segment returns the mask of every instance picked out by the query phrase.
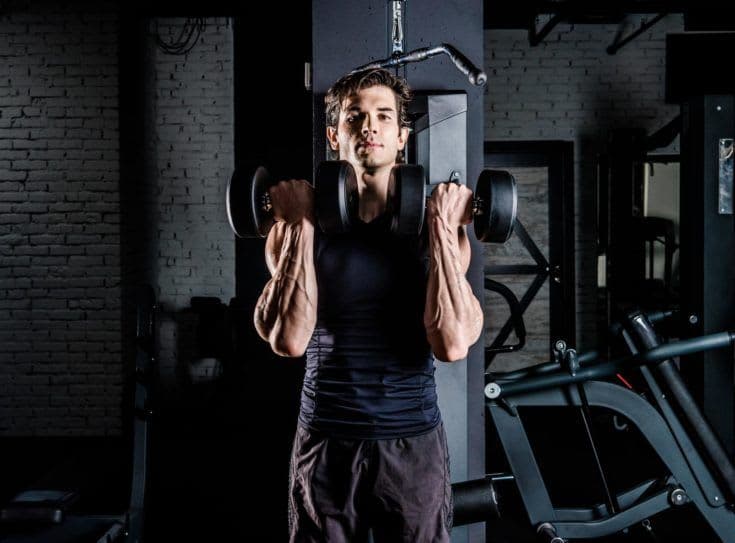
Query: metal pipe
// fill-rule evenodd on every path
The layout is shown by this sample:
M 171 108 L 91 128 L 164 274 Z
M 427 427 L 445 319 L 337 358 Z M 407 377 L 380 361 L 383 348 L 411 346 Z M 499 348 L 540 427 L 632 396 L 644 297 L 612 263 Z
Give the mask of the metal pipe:
M 420 62 L 439 54 L 444 54 L 448 55 L 457 68 L 463 73 L 468 76 L 468 80 L 474 85 L 481 86 L 485 84 L 487 80 L 485 72 L 476 67 L 469 59 L 453 46 L 449 44 L 444 43 L 438 46 L 422 48 L 403 54 L 395 55 L 385 59 L 369 63 L 356 68 L 349 73 L 353 73 L 369 69 L 399 67 L 411 62 Z
M 556 26 L 568 16 L 566 13 L 560 13 L 553 16 L 539 32 L 536 32 L 535 22 L 533 20 L 529 31 L 529 42 L 530 46 L 534 47 L 540 44 L 543 40 L 553 29 Z
M 626 37 L 614 43 L 607 47 L 606 52 L 611 55 L 615 54 L 618 50 L 641 34 L 646 31 L 657 23 L 669 13 L 660 13 L 649 21 L 642 23 L 639 28 Z
M 660 375 L 681 415 L 691 428 L 707 455 L 711 465 L 719 476 L 729 492 L 731 497 L 735 496 L 735 469 L 728 455 L 711 426 L 703 414 L 671 360 L 667 360 L 657 365 L 656 370 Z M 648 354 L 657 350 L 661 353 L 667 353 L 666 344 L 655 347 L 660 341 L 654 329 L 641 313 L 628 317 L 632 330 L 643 348 L 654 347 L 644 354 Z M 699 343 L 703 345 L 715 345 L 711 348 L 727 346 L 733 341 L 733 334 L 727 332 L 690 340 L 685 340 L 678 343 Z
M 727 347 L 733 344 L 735 336 L 732 332 L 722 332 L 660 345 L 637 355 L 642 362 L 655 362 L 695 353 Z
M 494 475 L 487 475 L 483 478 L 474 480 L 460 482 L 452 484 L 453 500 L 453 524 L 457 526 L 501 518 L 501 499 L 497 490 L 497 482 L 504 482 L 509 483 L 515 480 L 514 476 L 510 474 L 498 474 Z
M 622 359 L 581 368 L 573 375 L 557 367 L 556 371 L 550 371 L 542 375 L 508 381 L 500 379 L 494 383 L 500 388 L 498 392 L 492 399 L 517 395 L 586 381 L 611 376 L 627 368 L 631 367 L 634 357 L 627 357 Z
M 623 357 L 609 362 L 594 364 L 580 368 L 574 376 L 558 366 L 531 377 L 508 380 L 502 375 L 496 376 L 495 384 L 498 388 L 490 399 L 494 399 L 581 382 L 610 376 L 633 367 L 652 362 L 657 362 L 677 356 L 721 348 L 729 346 L 735 341 L 735 335 L 730 332 L 722 332 L 659 346 L 648 351 L 634 356 Z
M 549 361 L 544 363 L 521 369 L 502 373 L 489 373 L 493 378 L 505 381 L 515 380 L 540 375 L 544 375 L 560 369 L 559 363 L 553 361 Z M 599 355 L 598 351 L 591 351 L 577 355 L 580 366 L 588 366 L 593 363 L 599 365 Z

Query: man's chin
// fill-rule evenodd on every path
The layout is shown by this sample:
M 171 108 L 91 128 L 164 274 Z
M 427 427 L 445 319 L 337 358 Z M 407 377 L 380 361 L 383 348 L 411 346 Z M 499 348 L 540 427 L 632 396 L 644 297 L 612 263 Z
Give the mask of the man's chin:
M 390 164 L 388 161 L 372 156 L 364 156 L 359 158 L 359 162 L 362 167 L 367 170 L 375 170 L 386 166 Z

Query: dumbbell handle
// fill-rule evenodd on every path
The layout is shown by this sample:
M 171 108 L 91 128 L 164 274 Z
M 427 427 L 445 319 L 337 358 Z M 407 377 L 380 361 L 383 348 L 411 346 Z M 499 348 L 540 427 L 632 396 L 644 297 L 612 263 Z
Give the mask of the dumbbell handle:
M 482 206 L 484 202 L 480 197 L 473 196 L 472 201 L 472 212 L 473 216 L 483 214 Z M 272 203 L 269 192 L 265 191 L 261 197 L 261 209 L 266 212 L 270 212 L 272 209 Z M 451 183 L 460 184 L 458 177 L 453 176 L 449 181 L 445 181 L 445 183 Z M 431 197 L 432 196 L 426 196 L 427 205 Z
M 484 202 L 480 197 L 473 196 L 472 203 L 472 212 L 473 216 L 482 215 L 483 211 L 482 207 Z M 263 211 L 268 212 L 272 211 L 272 203 L 269 192 L 266 191 L 262 194 L 260 206 Z M 453 178 L 445 182 L 459 184 L 458 178 Z M 427 205 L 431 196 L 427 196 L 426 201 Z
M 472 216 L 478 216 L 483 214 L 484 200 L 481 198 L 473 195 L 472 202 Z M 456 177 L 455 174 L 457 172 L 453 172 L 452 177 L 448 181 L 444 181 L 438 184 L 445 183 L 449 183 L 460 184 L 458 174 Z M 426 196 L 426 200 L 427 206 L 431 196 L 431 195 Z M 435 188 L 439 184 L 433 185 Z
M 269 192 L 266 190 L 261 196 L 260 208 L 266 212 L 270 212 L 272 209 L 272 201 Z
M 272 209 L 272 204 L 270 196 L 268 191 L 267 191 L 262 194 L 260 206 L 262 210 L 266 212 L 270 212 Z
M 484 200 L 479 197 L 473 196 L 472 201 L 472 217 L 484 214 L 483 208 L 484 204 Z M 427 195 L 426 200 L 427 206 L 431 196 L 428 196 Z

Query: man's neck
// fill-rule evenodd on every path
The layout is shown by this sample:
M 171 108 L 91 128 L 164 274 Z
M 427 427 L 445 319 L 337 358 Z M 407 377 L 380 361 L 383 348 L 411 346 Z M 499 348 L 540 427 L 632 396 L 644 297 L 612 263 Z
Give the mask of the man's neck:
M 360 219 L 364 222 L 370 222 L 385 211 L 387 199 L 387 192 L 390 175 L 393 165 L 389 165 L 378 169 L 372 169 L 356 168 L 356 172 L 358 181 L 359 199 L 359 213 Z

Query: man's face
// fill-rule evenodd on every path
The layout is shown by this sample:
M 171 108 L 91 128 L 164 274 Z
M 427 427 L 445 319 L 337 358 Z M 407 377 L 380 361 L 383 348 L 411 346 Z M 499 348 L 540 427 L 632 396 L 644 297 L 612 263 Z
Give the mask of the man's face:
M 327 136 L 331 148 L 339 153 L 339 159 L 347 161 L 366 170 L 375 170 L 385 167 L 392 167 L 395 163 L 398 151 L 404 148 L 408 134 L 408 128 L 399 128 L 396 98 L 390 87 L 379 85 L 361 89 L 357 94 L 349 97 L 343 101 L 336 130 L 332 127 L 327 127 Z

